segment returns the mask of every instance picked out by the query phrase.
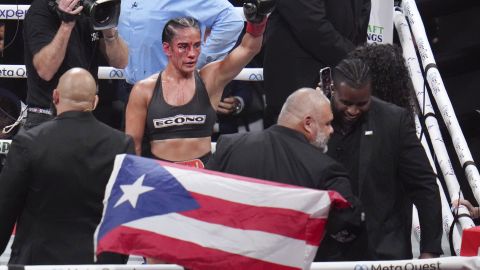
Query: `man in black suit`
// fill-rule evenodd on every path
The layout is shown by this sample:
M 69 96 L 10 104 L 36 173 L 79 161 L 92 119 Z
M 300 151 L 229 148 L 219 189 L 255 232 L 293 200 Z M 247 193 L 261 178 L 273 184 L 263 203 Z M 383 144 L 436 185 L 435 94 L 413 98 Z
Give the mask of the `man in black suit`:
M 349 173 L 353 192 L 360 200 L 364 208 L 367 233 L 358 238 L 344 248 L 344 260 L 396 260 L 412 258 L 411 235 L 412 202 L 417 207 L 421 226 L 420 258 L 438 257 L 442 252 L 441 246 L 442 228 L 441 203 L 436 178 L 425 153 L 417 137 L 412 119 L 406 110 L 397 106 L 372 97 L 371 81 L 369 68 L 364 61 L 352 57 L 342 60 L 336 67 L 333 74 L 334 88 L 332 95 L 332 107 L 334 115 L 333 126 L 335 130 L 328 145 L 329 149 L 328 154 L 346 167 Z
M 14 139 L 4 168 L 0 176 L 0 254 L 4 251 L 16 221 L 17 225 L 9 264 L 35 265 L 48 264 L 90 264 L 94 262 L 93 241 L 94 231 L 102 216 L 104 191 L 110 175 L 116 154 L 134 153 L 133 141 L 130 137 L 99 122 L 93 117 L 92 112 L 98 102 L 95 79 L 85 70 L 80 68 L 74 68 L 62 75 L 56 88 L 53 92 L 53 100 L 58 114 L 56 118 L 26 131 L 20 131 Z M 122 263 L 124 258 L 118 255 L 109 254 L 99 258 L 99 263 Z
M 327 232 L 329 237 L 341 242 L 349 242 L 361 227 L 361 209 L 356 198 L 352 194 L 345 168 L 325 154 L 329 137 L 333 130 L 331 124 L 333 117 L 328 99 L 319 91 L 309 88 L 304 88 L 296 91 L 289 96 L 282 109 L 277 124 L 263 131 L 228 135 L 222 135 L 217 142 L 216 150 L 207 165 L 208 169 L 268 180 L 322 190 L 336 190 L 353 205 L 350 209 L 333 211 L 329 217 Z
M 367 0 L 277 0 L 275 9 L 270 16 L 265 34 L 264 53 L 264 85 L 266 97 L 265 126 L 267 127 L 275 123 L 281 107 L 292 90 L 302 87 L 315 87 L 319 80 L 319 70 L 326 66 L 334 66 L 358 45 L 366 41 L 371 2 Z

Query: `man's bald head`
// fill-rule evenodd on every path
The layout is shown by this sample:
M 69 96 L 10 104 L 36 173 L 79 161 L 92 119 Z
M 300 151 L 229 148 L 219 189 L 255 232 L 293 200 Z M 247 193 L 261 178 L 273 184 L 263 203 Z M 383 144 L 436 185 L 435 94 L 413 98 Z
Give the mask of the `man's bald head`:
M 333 117 L 331 110 L 329 101 L 321 91 L 310 88 L 301 88 L 290 95 L 283 106 L 278 119 L 278 125 L 292 129 L 302 133 L 307 139 L 311 143 L 326 152 L 328 139 L 333 131 L 331 124 Z
M 321 106 L 329 106 L 330 102 L 322 92 L 311 88 L 301 88 L 290 95 L 287 99 L 283 106 L 278 119 L 278 123 L 281 124 L 281 122 L 296 122 L 303 118 L 307 115 L 312 114 L 314 110 L 318 110 Z
M 81 111 L 93 110 L 96 106 L 97 98 L 96 94 L 97 90 L 95 79 L 92 76 L 88 71 L 82 68 L 72 68 L 66 72 L 60 77 L 58 85 L 54 92 L 54 96 L 53 97 L 58 113 L 62 113 L 60 111 L 74 110 Z

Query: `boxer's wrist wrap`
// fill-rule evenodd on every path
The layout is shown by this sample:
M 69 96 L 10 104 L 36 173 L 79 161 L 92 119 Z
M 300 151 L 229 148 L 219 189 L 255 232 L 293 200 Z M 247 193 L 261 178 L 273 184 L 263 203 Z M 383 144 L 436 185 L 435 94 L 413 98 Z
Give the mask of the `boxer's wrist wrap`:
M 246 32 L 250 34 L 255 37 L 257 37 L 262 36 L 265 30 L 267 21 L 267 16 L 265 16 L 265 18 L 259 23 L 252 23 L 248 21 L 247 22 Z

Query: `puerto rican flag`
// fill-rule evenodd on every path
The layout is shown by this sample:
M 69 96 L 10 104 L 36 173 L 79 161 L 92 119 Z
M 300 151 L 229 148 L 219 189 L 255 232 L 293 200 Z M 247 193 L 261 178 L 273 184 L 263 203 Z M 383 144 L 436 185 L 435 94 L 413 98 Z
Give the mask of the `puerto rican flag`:
M 177 264 L 192 269 L 254 269 L 284 270 L 291 269 L 309 269 L 323 235 L 329 211 L 332 205 L 343 207 L 349 205 L 338 193 L 331 191 L 321 191 L 187 167 L 166 162 L 129 155 L 118 155 L 106 191 L 104 203 L 104 214 L 95 234 L 95 242 L 96 254 L 107 251 L 143 256 Z

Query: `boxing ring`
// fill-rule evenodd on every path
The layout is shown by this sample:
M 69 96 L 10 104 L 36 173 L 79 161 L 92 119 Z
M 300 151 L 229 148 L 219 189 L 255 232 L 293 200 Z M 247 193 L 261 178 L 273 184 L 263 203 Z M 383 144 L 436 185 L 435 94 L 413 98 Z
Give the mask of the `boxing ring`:
M 313 263 L 310 270 L 476 270 L 480 269 L 480 258 L 476 257 L 443 257 L 445 258 L 416 260 L 386 261 L 339 262 L 335 262 Z M 162 265 L 79 265 L 45 266 L 16 266 L 16 270 L 24 269 L 27 270 L 71 270 L 181 270 L 185 268 L 175 265 L 167 265 Z M 0 270 L 8 270 L 8 266 L 0 266 Z
M 465 257 L 451 256 L 460 254 L 462 231 L 476 225 L 468 215 L 468 210 L 462 206 L 455 210 L 455 214 L 462 217 L 455 217 L 450 207 L 452 201 L 463 197 L 457 177 L 455 173 L 441 133 L 438 121 L 443 120 L 451 137 L 457 158 L 462 166 L 471 189 L 477 202 L 480 202 L 480 175 L 471 154 L 438 70 L 426 35 L 424 26 L 414 0 L 403 0 L 401 6 L 396 8 L 393 17 L 393 24 L 399 36 L 404 56 L 413 84 L 421 115 L 416 118 L 417 134 L 427 154 L 431 165 L 435 172 L 442 175 L 446 186 L 445 191 L 438 178 L 437 183 L 440 189 L 442 206 L 443 232 L 442 247 L 446 256 L 437 259 L 393 261 L 357 262 L 313 263 L 310 269 L 357 270 L 382 270 L 386 269 L 399 270 L 480 269 L 480 257 Z M 140 265 L 140 260 L 133 259 L 129 262 L 134 265 L 70 266 L 54 266 L 58 270 L 69 269 L 117 269 L 121 270 L 140 269 L 162 269 L 169 270 L 184 268 L 173 265 Z M 30 5 L 11 5 L 0 5 L 0 19 L 22 20 Z M 24 65 L 0 65 L 0 78 L 26 78 L 27 74 Z M 263 81 L 263 68 L 246 68 L 234 79 L 246 81 Z M 98 71 L 98 79 L 124 79 L 124 70 L 101 66 Z M 418 250 L 413 254 L 417 256 L 421 233 L 416 209 L 413 209 L 412 244 Z M 0 140 L 0 154 L 7 155 L 11 141 L 7 140 Z M 52 269 L 52 266 L 25 266 L 25 269 L 39 270 L 44 269 Z M 0 270 L 8 268 L 1 265 L 7 263 L 8 251 L 0 259 Z M 432 101 L 426 91 L 426 83 L 430 86 L 434 100 Z M 436 115 L 432 103 L 435 102 L 442 117 Z M 427 141 L 427 135 L 431 144 L 432 150 Z M 436 172 L 436 163 L 441 171 Z M 423 130 L 421 121 L 425 121 L 422 125 L 428 129 Z
M 11 79 L 27 78 L 27 74 L 26 69 L 24 65 L 20 65 L 0 64 L 0 78 L 13 78 Z M 263 68 L 244 68 L 233 80 L 250 81 L 263 81 Z M 124 71 L 122 69 L 118 69 L 111 67 L 99 66 L 98 73 L 98 79 L 104 79 L 121 80 L 125 79 Z

